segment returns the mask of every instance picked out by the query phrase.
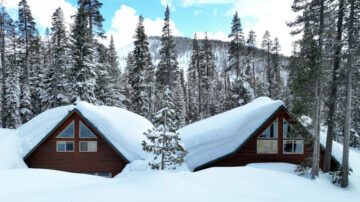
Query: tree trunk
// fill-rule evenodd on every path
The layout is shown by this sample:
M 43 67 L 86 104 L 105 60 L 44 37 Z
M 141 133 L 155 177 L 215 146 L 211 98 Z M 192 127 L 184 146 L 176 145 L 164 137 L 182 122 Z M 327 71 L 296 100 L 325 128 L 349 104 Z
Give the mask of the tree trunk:
M 352 84 L 352 79 L 353 53 L 354 43 L 353 39 L 354 29 L 354 7 L 355 1 L 353 0 L 349 0 L 350 6 L 349 26 L 348 43 L 349 45 L 348 50 L 349 54 L 348 55 L 348 66 L 346 76 L 346 103 L 345 112 L 344 135 L 343 147 L 342 170 L 342 176 L 341 187 L 347 187 L 348 185 L 349 167 L 349 142 L 350 138 L 351 116 L 351 106 Z
M 340 0 L 339 3 L 338 19 L 337 26 L 337 34 L 335 47 L 333 67 L 331 89 L 329 101 L 328 127 L 327 134 L 325 154 L 324 161 L 324 172 L 330 172 L 331 162 L 332 142 L 335 135 L 334 132 L 334 118 L 336 106 L 336 101 L 338 81 L 338 71 L 340 67 L 341 57 L 340 58 L 340 54 L 342 47 L 342 43 L 341 45 L 342 39 L 343 26 L 344 6 L 344 0 Z

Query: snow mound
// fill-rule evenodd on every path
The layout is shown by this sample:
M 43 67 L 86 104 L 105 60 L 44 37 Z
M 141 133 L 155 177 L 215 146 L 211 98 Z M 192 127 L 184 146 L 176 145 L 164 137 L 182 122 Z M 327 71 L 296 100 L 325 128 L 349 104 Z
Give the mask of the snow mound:
M 22 158 L 20 154 L 19 148 L 17 143 L 19 142 L 19 139 L 17 135 L 17 131 L 12 129 L 0 129 L 0 170 L 3 169 L 25 168 L 27 168 L 27 167 Z
M 248 104 L 217 115 L 194 123 L 184 127 L 179 130 L 180 135 L 188 153 L 185 160 L 190 170 L 194 170 L 195 168 L 210 162 L 233 152 L 242 144 L 275 112 L 283 105 L 283 101 L 275 101 L 266 97 L 261 97 Z

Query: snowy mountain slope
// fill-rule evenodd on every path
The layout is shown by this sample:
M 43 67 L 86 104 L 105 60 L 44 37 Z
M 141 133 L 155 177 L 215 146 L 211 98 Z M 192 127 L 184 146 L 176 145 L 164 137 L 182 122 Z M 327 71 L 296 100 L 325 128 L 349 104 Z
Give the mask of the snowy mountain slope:
M 159 202 L 163 201 L 216 202 L 220 201 L 233 202 L 243 201 L 250 202 L 256 201 L 277 202 L 285 201 L 300 202 L 306 201 L 331 202 L 357 202 L 360 191 L 360 178 L 356 176 L 350 176 L 350 187 L 343 189 L 330 183 L 327 175 L 320 174 L 320 178 L 314 180 L 293 174 L 294 165 L 282 163 L 267 163 L 265 164 L 251 164 L 245 167 L 221 168 L 212 168 L 193 173 L 187 172 L 170 173 L 162 171 L 141 173 L 127 177 L 121 177 L 110 179 L 82 174 L 76 174 L 57 171 L 38 169 L 4 170 L 0 171 L 0 200 L 8 202 L 53 202 L 74 201 L 78 202 L 123 201 L 129 202 L 136 201 Z
M 180 68 L 186 72 L 189 66 L 191 55 L 192 43 L 192 39 L 184 37 L 173 37 L 176 44 L 175 50 Z M 218 69 L 218 72 L 222 72 L 226 66 L 226 62 L 228 57 L 228 48 L 229 42 L 225 42 L 216 40 L 210 40 L 212 44 L 213 48 L 213 53 L 215 57 L 215 63 Z M 157 65 L 160 59 L 159 52 L 161 45 L 160 37 L 149 37 L 148 40 L 149 44 L 149 48 L 152 55 L 153 64 Z M 128 55 L 133 49 L 133 44 L 131 44 L 119 50 L 118 53 L 121 68 L 124 69 L 126 65 L 126 60 Z M 255 58 L 255 64 L 256 72 L 259 73 L 264 70 L 263 51 L 260 49 L 256 49 Z M 282 67 L 281 76 L 286 84 L 287 79 L 288 71 Z M 281 65 L 285 67 L 288 63 L 288 58 L 282 55 L 281 60 Z

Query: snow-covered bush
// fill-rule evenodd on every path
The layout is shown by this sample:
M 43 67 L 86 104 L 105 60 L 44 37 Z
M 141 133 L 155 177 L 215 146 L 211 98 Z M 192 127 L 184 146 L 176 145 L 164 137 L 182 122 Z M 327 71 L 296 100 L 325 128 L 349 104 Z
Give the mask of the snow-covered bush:
M 332 183 L 337 184 L 339 184 L 340 186 L 342 179 L 342 168 L 340 167 L 338 168 L 334 171 L 330 171 L 329 174 L 331 177 L 331 179 Z M 349 167 L 349 175 L 351 175 L 352 171 L 351 167 L 350 169 Z
M 309 175 L 311 171 L 311 164 L 312 160 L 311 159 L 313 158 L 307 158 L 305 162 L 303 162 L 299 165 L 297 165 L 294 171 L 299 175 Z

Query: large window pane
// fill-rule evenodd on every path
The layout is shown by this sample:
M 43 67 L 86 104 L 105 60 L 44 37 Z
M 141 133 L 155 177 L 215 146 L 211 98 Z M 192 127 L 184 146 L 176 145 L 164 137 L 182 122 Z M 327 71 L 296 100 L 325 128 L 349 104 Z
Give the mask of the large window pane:
M 65 150 L 65 142 L 57 142 L 57 151 L 62 152 L 66 151 Z
M 97 152 L 97 141 L 81 141 L 79 142 L 80 144 L 80 152 Z
M 80 138 L 96 138 L 96 137 L 87 126 L 80 121 Z
M 262 138 L 277 138 L 278 136 L 278 123 L 277 119 L 259 136 Z
M 74 142 L 66 142 L 66 151 L 74 151 Z
M 304 147 L 303 140 L 296 140 L 294 145 L 294 149 L 295 153 L 300 154 L 304 153 L 303 152 Z
M 264 154 L 273 154 L 277 153 L 277 140 L 257 140 L 257 153 Z
M 88 145 L 87 142 L 80 142 L 80 151 L 85 151 L 85 153 L 88 149 Z
M 293 141 L 291 140 L 284 140 L 283 143 L 283 152 L 286 153 L 293 153 Z
M 61 132 L 57 137 L 60 138 L 74 138 L 74 121 L 72 121 L 70 125 L 69 123 L 69 126 L 65 127 L 67 128 Z

